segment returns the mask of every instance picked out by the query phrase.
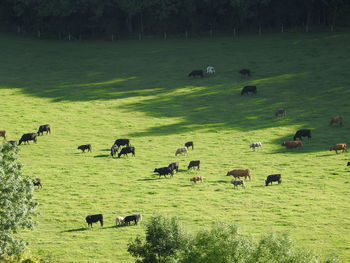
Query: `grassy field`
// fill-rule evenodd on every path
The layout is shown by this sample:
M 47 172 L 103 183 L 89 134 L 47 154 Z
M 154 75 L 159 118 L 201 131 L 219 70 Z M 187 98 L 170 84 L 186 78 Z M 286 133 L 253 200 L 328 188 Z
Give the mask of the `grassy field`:
M 30 243 L 29 247 L 33 254 L 55 262 L 134 262 L 126 251 L 127 243 L 133 238 L 144 233 L 144 225 L 116 228 L 114 218 L 138 212 L 143 214 L 144 220 L 157 213 L 177 217 L 189 233 L 210 227 L 216 221 L 237 223 L 244 233 L 257 237 L 267 232 L 288 232 L 298 245 L 310 247 L 323 256 L 336 254 L 345 262 L 350 262 L 350 167 L 346 167 L 350 153 L 336 154 L 327 149 L 335 143 L 350 142 L 350 37 L 349 33 L 311 34 L 282 34 L 258 36 L 246 36 L 233 40 L 229 38 L 192 40 L 97 42 L 61 42 L 18 38 L 0 35 L 0 82 L 1 108 L 0 129 L 8 130 L 8 140 L 18 140 L 23 133 L 36 132 L 39 125 L 49 123 L 53 134 L 38 137 L 38 144 L 21 145 L 20 159 L 26 173 L 42 178 L 43 188 L 36 191 L 36 197 L 40 204 L 36 230 L 20 234 Z M 108 151 L 116 138 L 129 138 L 136 149 L 136 157 L 112 159 Z M 313 137 L 310 142 L 305 141 L 303 150 L 286 151 L 280 144 L 285 140 L 290 140 L 298 128 L 311 128 Z M 232 178 L 226 176 L 227 170 L 249 168 L 253 177 L 245 189 L 234 190 L 230 182 Z M 181 171 L 170 179 L 159 178 L 153 172 L 154 168 L 165 166 L 174 161 L 179 161 Z M 212 64 L 218 73 L 214 76 L 193 79 L 186 76 L 193 69 L 203 68 Z M 85 215 L 103 212 L 105 222 L 103 229 L 96 223 L 92 229 L 86 229 Z M 263 186 L 266 175 L 281 172 L 283 181 L 281 185 Z M 196 147 L 186 156 L 174 156 L 175 150 L 191 139 Z M 244 85 L 257 85 L 258 96 L 239 96 Z M 343 116 L 345 127 L 329 127 L 330 117 L 339 114 Z M 189 160 L 201 160 L 201 171 L 186 171 Z M 93 152 L 84 154 L 77 150 L 78 145 L 92 143 Z M 247 146 L 254 141 L 261 141 L 264 145 L 263 150 L 254 152 Z M 240 68 L 249 68 L 254 72 L 251 78 L 243 78 L 237 73 Z M 273 115 L 278 107 L 287 108 L 287 118 L 277 118 Z M 189 178 L 199 174 L 205 177 L 205 183 L 191 184 Z

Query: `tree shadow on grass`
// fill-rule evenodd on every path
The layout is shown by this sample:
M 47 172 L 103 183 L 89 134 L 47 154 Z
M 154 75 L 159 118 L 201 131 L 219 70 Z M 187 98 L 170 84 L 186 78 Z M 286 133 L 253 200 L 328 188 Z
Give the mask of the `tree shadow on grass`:
M 130 42 L 115 46 L 99 43 L 98 49 L 90 48 L 97 44 L 87 43 L 88 47 L 77 44 L 60 44 L 66 46 L 65 52 L 51 52 L 58 50 L 56 46 L 39 46 L 42 42 L 33 41 L 31 52 L 24 58 L 11 55 L 16 49 L 11 50 L 2 57 L 7 70 L 0 70 L 2 84 L 1 88 L 19 88 L 24 94 L 37 97 L 50 98 L 53 102 L 74 101 L 112 100 L 117 102 L 125 98 L 138 98 L 118 105 L 118 110 L 122 109 L 128 112 L 139 112 L 154 118 L 176 119 L 175 123 L 161 125 L 130 132 L 127 136 L 134 137 L 170 135 L 203 130 L 217 132 L 224 130 L 250 131 L 296 125 L 311 128 L 320 127 L 323 120 L 337 114 L 349 115 L 350 90 L 346 86 L 348 58 L 344 52 L 349 49 L 342 48 L 346 42 L 348 35 L 342 35 L 336 40 L 327 40 L 328 48 L 314 45 L 313 39 L 303 38 L 304 45 L 302 49 L 290 45 L 290 39 L 277 38 L 265 39 L 256 39 L 256 44 L 247 43 L 248 39 L 242 39 L 238 42 L 218 41 L 211 41 L 212 49 L 222 52 L 202 58 L 208 49 L 208 44 L 199 44 L 195 41 L 177 42 L 176 48 L 170 44 L 147 45 Z M 189 79 L 183 69 L 193 69 L 193 61 L 206 64 L 208 60 L 216 61 L 218 70 L 215 78 Z M 244 65 L 251 59 L 255 73 L 251 78 L 241 78 L 229 58 L 234 58 L 237 65 Z M 257 96 L 240 96 L 240 90 L 246 85 L 256 85 L 258 89 Z M 276 109 L 281 107 L 287 108 L 287 117 L 277 119 L 274 115 Z M 323 144 L 317 144 L 311 151 L 323 151 Z M 265 45 L 263 50 L 255 48 L 261 40 Z M 245 55 L 243 59 L 234 52 L 239 49 Z M 222 43 L 229 47 L 222 50 Z M 182 67 L 177 67 L 180 60 Z M 182 53 L 179 57 L 178 48 Z M 90 50 L 96 50 L 93 55 Z

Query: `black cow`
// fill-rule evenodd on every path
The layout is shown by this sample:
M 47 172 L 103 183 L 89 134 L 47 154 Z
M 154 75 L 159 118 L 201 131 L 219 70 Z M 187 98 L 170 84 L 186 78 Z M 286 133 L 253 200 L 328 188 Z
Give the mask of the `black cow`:
M 49 124 L 44 124 L 46 125 L 41 125 L 38 130 L 37 134 L 39 137 L 41 133 L 42 136 L 45 131 L 47 133 L 45 134 L 51 133 L 51 129 Z
M 37 134 L 35 133 L 26 133 L 28 134 L 23 134 L 20 140 L 19 141 L 18 145 L 19 145 L 23 142 L 26 142 L 28 145 L 30 140 L 31 142 L 31 140 L 35 142 L 36 144 L 37 142 Z
M 238 72 L 242 75 L 245 76 L 247 76 L 245 75 L 250 76 L 251 71 L 248 69 L 242 69 Z
M 114 145 L 118 146 L 117 147 L 118 150 L 120 146 L 131 146 L 130 141 L 129 139 L 117 139 L 116 141 L 115 139 Z
M 32 180 L 34 186 L 38 186 L 38 188 L 41 187 L 42 189 L 41 179 L 37 178 Z
M 17 141 L 8 141 L 6 142 L 12 145 L 16 145 L 17 143 Z
M 111 148 L 111 156 L 114 157 L 118 152 L 118 148 L 119 148 L 115 143 Z
M 122 148 L 119 154 L 118 153 L 118 157 L 119 159 L 122 154 L 127 156 L 128 153 L 132 153 L 132 156 L 135 156 L 135 147 L 127 146 L 129 147 L 126 147 Z
M 349 163 L 348 161 L 347 166 L 350 166 L 350 162 Z
M 92 151 L 92 149 L 91 144 L 85 144 L 87 145 L 82 145 L 77 148 L 78 149 L 82 150 L 84 153 L 86 149 L 87 150 L 90 152 Z
M 299 130 L 295 133 L 294 138 L 294 142 L 297 138 L 301 140 L 302 140 L 302 137 L 308 137 L 308 139 L 311 139 L 311 130 L 307 129 L 303 129 Z
M 204 73 L 203 70 L 194 70 L 188 74 L 189 77 L 194 76 L 192 77 L 199 76 L 204 77 Z
M 247 94 L 248 96 L 249 92 L 255 94 L 257 93 L 257 87 L 255 86 L 246 86 L 242 89 L 241 94 L 241 96 L 245 94 Z
M 179 163 L 177 162 L 172 162 L 174 163 L 170 163 L 168 166 L 170 169 L 174 171 L 175 169 L 177 173 L 179 168 Z
M 138 221 L 138 217 L 135 213 L 134 215 L 127 216 L 124 218 L 124 222 L 126 225 L 130 225 L 130 222 L 133 221 L 134 221 L 134 222 L 136 226 Z
M 192 147 L 192 151 L 194 148 L 194 146 L 193 141 L 190 141 L 185 143 L 185 147 L 190 148 L 188 147 Z
M 274 175 L 269 175 L 265 181 L 265 185 L 268 186 L 268 184 L 271 184 L 272 186 L 272 182 L 273 182 L 277 181 L 279 185 L 282 181 L 281 178 L 281 174 L 272 174 Z
M 161 168 L 156 168 L 155 167 L 154 172 L 159 174 L 159 177 L 163 175 L 165 178 L 166 176 L 166 175 L 170 174 L 172 177 L 174 173 L 173 169 L 172 169 L 169 167 L 163 167 Z
M 103 215 L 101 214 L 97 214 L 93 215 L 88 215 L 86 218 L 86 222 L 88 223 L 88 227 L 89 225 L 92 229 L 92 223 L 96 223 L 96 222 L 100 221 L 101 227 L 103 227 Z
M 188 171 L 190 168 L 197 167 L 198 171 L 200 168 L 200 160 L 195 160 L 197 161 L 190 161 L 189 165 L 188 166 Z

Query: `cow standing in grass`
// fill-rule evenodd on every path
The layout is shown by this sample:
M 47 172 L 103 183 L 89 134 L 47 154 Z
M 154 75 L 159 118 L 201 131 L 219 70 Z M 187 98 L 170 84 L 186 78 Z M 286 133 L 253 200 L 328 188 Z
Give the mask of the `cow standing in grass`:
M 255 151 L 256 148 L 261 149 L 262 149 L 262 143 L 260 142 L 254 142 L 250 144 L 250 148 L 251 148 Z
M 4 130 L 0 130 L 0 137 L 4 137 L 2 138 L 6 139 L 6 131 Z
M 41 125 L 38 130 L 37 134 L 38 136 L 43 135 L 44 132 L 46 132 L 46 134 L 51 133 L 51 128 L 49 124 L 44 124 L 46 125 Z
M 270 183 L 272 186 L 272 182 L 278 182 L 279 185 L 282 181 L 281 178 L 281 174 L 272 174 L 274 175 L 269 175 L 265 181 L 265 186 L 268 186 Z
M 236 188 L 240 185 L 243 187 L 241 188 L 245 188 L 245 185 L 244 180 L 233 180 L 232 179 L 231 184 L 233 184 L 234 188 Z
M 21 145 L 22 142 L 29 144 L 29 141 L 34 141 L 34 143 L 37 143 L 37 134 L 35 133 L 26 133 L 28 134 L 23 134 L 20 140 L 19 141 L 18 145 Z
M 307 129 L 301 129 L 297 131 L 294 136 L 294 141 L 298 140 L 296 139 L 302 140 L 302 137 L 308 137 L 309 141 L 311 138 L 311 130 Z
M 238 178 L 243 177 L 244 177 L 245 181 L 246 180 L 248 176 L 249 180 L 251 180 L 250 174 L 250 170 L 248 169 L 238 169 L 230 171 L 229 171 L 226 176 L 234 176 L 232 177 L 240 179 Z
M 343 126 L 343 121 L 341 116 L 335 116 L 331 118 L 330 124 L 331 126 L 335 124 L 336 125 Z
M 180 147 L 182 148 L 178 148 L 175 153 L 175 157 L 176 156 L 180 154 L 187 154 L 187 147 Z
M 329 150 L 332 151 L 334 150 L 336 153 L 337 154 L 339 153 L 337 152 L 341 150 L 343 152 L 347 151 L 347 144 L 343 143 L 341 144 L 337 144 L 333 146 L 331 146 Z
M 94 215 L 90 215 L 86 216 L 86 221 L 89 227 L 90 226 L 92 229 L 92 223 L 95 223 L 99 221 L 101 225 L 102 228 L 103 226 L 103 215 L 101 214 L 96 214 Z
M 91 152 L 92 150 L 91 144 L 85 144 L 87 145 L 82 145 L 76 148 L 79 150 L 82 150 L 83 153 L 85 153 L 85 150 L 88 150 L 88 152 Z

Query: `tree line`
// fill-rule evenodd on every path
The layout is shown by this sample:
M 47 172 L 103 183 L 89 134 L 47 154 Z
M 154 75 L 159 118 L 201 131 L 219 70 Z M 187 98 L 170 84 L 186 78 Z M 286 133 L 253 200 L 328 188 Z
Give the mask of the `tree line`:
M 214 31 L 229 32 L 235 33 L 239 31 L 252 29 L 260 31 L 267 28 L 282 30 L 294 27 L 303 27 L 307 32 L 311 26 L 329 26 L 332 30 L 334 26 L 350 26 L 350 2 L 345 0 L 73 0 L 0 0 L 0 20 L 3 30 L 15 30 L 19 33 L 37 34 L 38 37 L 56 37 L 60 39 L 73 37 L 78 38 L 92 38 L 136 36 L 141 39 L 146 35 L 160 35 L 166 39 L 168 34 L 180 34 L 187 37 L 203 32 L 208 32 L 212 35 Z

